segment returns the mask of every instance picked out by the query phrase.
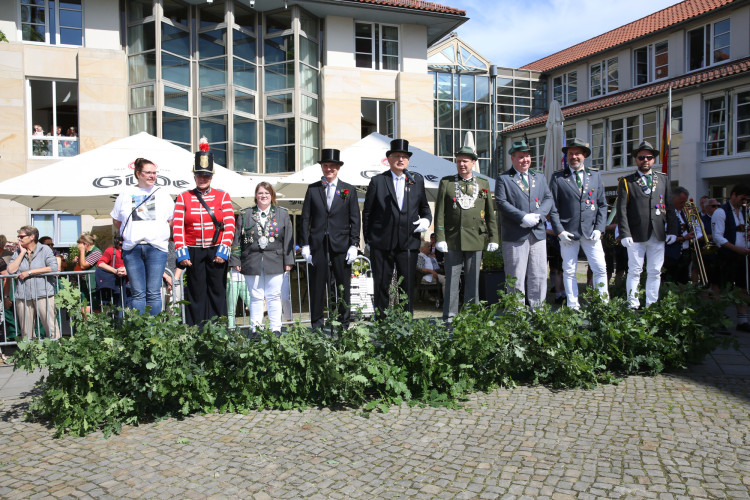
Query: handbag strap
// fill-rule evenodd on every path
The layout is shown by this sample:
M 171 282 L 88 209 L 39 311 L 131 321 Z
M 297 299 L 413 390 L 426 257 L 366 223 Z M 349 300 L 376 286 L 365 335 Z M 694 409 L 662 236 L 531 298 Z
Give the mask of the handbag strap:
M 216 228 L 212 241 L 211 246 L 216 245 L 219 237 L 220 232 L 222 232 L 224 228 L 223 222 L 220 223 L 217 219 L 212 210 L 207 204 L 198 190 L 194 188 L 193 193 L 210 216 Z
M 131 210 L 131 212 L 121 230 L 120 234 L 124 236 L 125 229 L 130 220 L 132 216 L 138 208 L 148 201 L 161 187 L 159 187 L 150 194 L 142 201 L 135 207 Z

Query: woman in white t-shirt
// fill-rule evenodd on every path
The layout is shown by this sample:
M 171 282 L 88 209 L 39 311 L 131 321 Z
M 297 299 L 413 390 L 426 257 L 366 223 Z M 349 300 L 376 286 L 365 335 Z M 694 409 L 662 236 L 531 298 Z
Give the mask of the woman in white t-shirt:
M 137 158 L 134 163 L 134 174 L 138 185 L 128 187 L 118 196 L 111 214 L 116 228 L 123 238 L 123 248 L 122 255 L 131 287 L 132 295 L 132 307 L 143 313 L 148 305 L 152 316 L 162 311 L 161 288 L 162 278 L 167 260 L 171 221 L 174 213 L 174 202 L 166 191 L 155 185 L 157 177 L 157 166 L 152 162 L 143 158 Z

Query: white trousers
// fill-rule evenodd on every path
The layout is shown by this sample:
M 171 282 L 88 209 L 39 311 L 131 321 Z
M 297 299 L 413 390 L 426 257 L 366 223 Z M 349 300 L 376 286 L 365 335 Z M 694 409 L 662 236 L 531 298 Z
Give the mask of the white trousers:
M 648 241 L 640 243 L 635 242 L 627 249 L 628 257 L 628 269 L 626 285 L 628 300 L 631 307 L 637 308 L 639 304 L 637 292 L 645 256 L 647 277 L 646 286 L 646 306 L 653 304 L 658 300 L 661 277 L 661 270 L 664 260 L 665 242 L 659 240 L 652 234 Z
M 602 244 L 600 239 L 595 242 L 593 240 L 583 238 L 577 241 L 573 241 L 569 243 L 561 242 L 561 251 L 563 274 L 563 278 L 567 301 L 567 306 L 573 309 L 580 309 L 578 297 L 578 284 L 576 276 L 576 271 L 578 260 L 579 248 L 583 248 L 585 254 L 593 274 L 594 285 L 599 292 L 604 296 L 605 300 L 608 298 L 607 275 L 605 257 Z
M 512 292 L 519 291 L 525 295 L 531 307 L 536 308 L 545 300 L 547 289 L 547 262 L 546 239 L 538 240 L 532 234 L 528 239 L 521 241 L 503 241 L 502 249 L 506 274 L 506 278 L 513 277 L 517 278 L 514 285 L 508 289 Z
M 248 288 L 250 292 L 250 319 L 253 326 L 253 330 L 262 325 L 264 313 L 264 300 L 267 308 L 271 331 L 280 332 L 282 323 L 281 318 L 282 307 L 281 300 L 281 291 L 283 279 L 283 274 L 266 274 L 262 271 L 261 275 L 246 275 L 245 277 Z

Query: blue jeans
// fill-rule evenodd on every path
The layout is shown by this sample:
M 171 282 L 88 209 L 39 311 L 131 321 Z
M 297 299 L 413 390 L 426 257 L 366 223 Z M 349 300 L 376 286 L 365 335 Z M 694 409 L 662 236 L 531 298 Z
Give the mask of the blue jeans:
M 156 315 L 162 310 L 161 287 L 168 254 L 148 244 L 142 245 L 140 244 L 129 250 L 122 250 L 122 256 L 130 283 L 132 295 L 131 300 L 131 307 L 138 310 L 142 314 L 145 310 L 146 306 L 150 306 L 150 315 Z

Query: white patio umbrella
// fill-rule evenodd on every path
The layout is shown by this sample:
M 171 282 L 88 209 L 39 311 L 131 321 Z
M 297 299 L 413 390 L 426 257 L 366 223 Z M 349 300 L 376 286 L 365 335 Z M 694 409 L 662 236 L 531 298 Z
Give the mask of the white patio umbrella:
M 373 133 L 342 151 L 340 157 L 344 164 L 338 173 L 340 179 L 356 186 L 359 199 L 363 201 L 367 187 L 372 177 L 389 169 L 389 164 L 384 153 L 389 149 L 391 138 L 377 133 Z M 410 145 L 409 150 L 414 153 L 410 159 L 409 170 L 420 174 L 424 177 L 428 200 L 435 201 L 440 179 L 446 175 L 456 175 L 456 168 L 453 162 L 428 153 Z M 308 185 L 320 179 L 323 172 L 318 164 L 314 164 L 279 181 L 275 188 L 281 196 L 279 203 L 283 206 L 292 200 L 303 199 Z M 494 193 L 494 179 L 478 174 L 490 182 L 490 191 Z
M 555 100 L 553 100 L 549 110 L 548 119 L 546 123 L 547 130 L 544 153 L 543 166 L 544 174 L 549 184 L 553 172 L 562 168 L 562 162 L 563 158 L 562 149 L 564 142 L 563 116 L 559 102 Z
M 192 171 L 194 154 L 167 141 L 142 132 L 138 134 L 111 142 L 98 148 L 7 180 L 0 184 L 0 198 L 10 199 L 36 210 L 60 210 L 76 215 L 109 216 L 115 199 L 124 186 L 136 184 L 133 174 L 133 161 L 139 157 L 147 158 L 157 165 L 158 175 L 157 184 L 173 196 L 195 186 Z M 232 198 L 236 208 L 246 207 L 253 201 L 255 185 L 262 180 L 268 180 L 272 185 L 279 180 L 277 176 L 243 175 L 215 164 L 215 172 L 212 186 L 227 191 Z
M 472 150 L 476 152 L 475 142 L 471 131 L 467 131 L 464 138 L 463 147 L 468 147 L 472 149 Z M 475 162 L 473 169 L 473 172 L 480 173 L 479 162 Z

